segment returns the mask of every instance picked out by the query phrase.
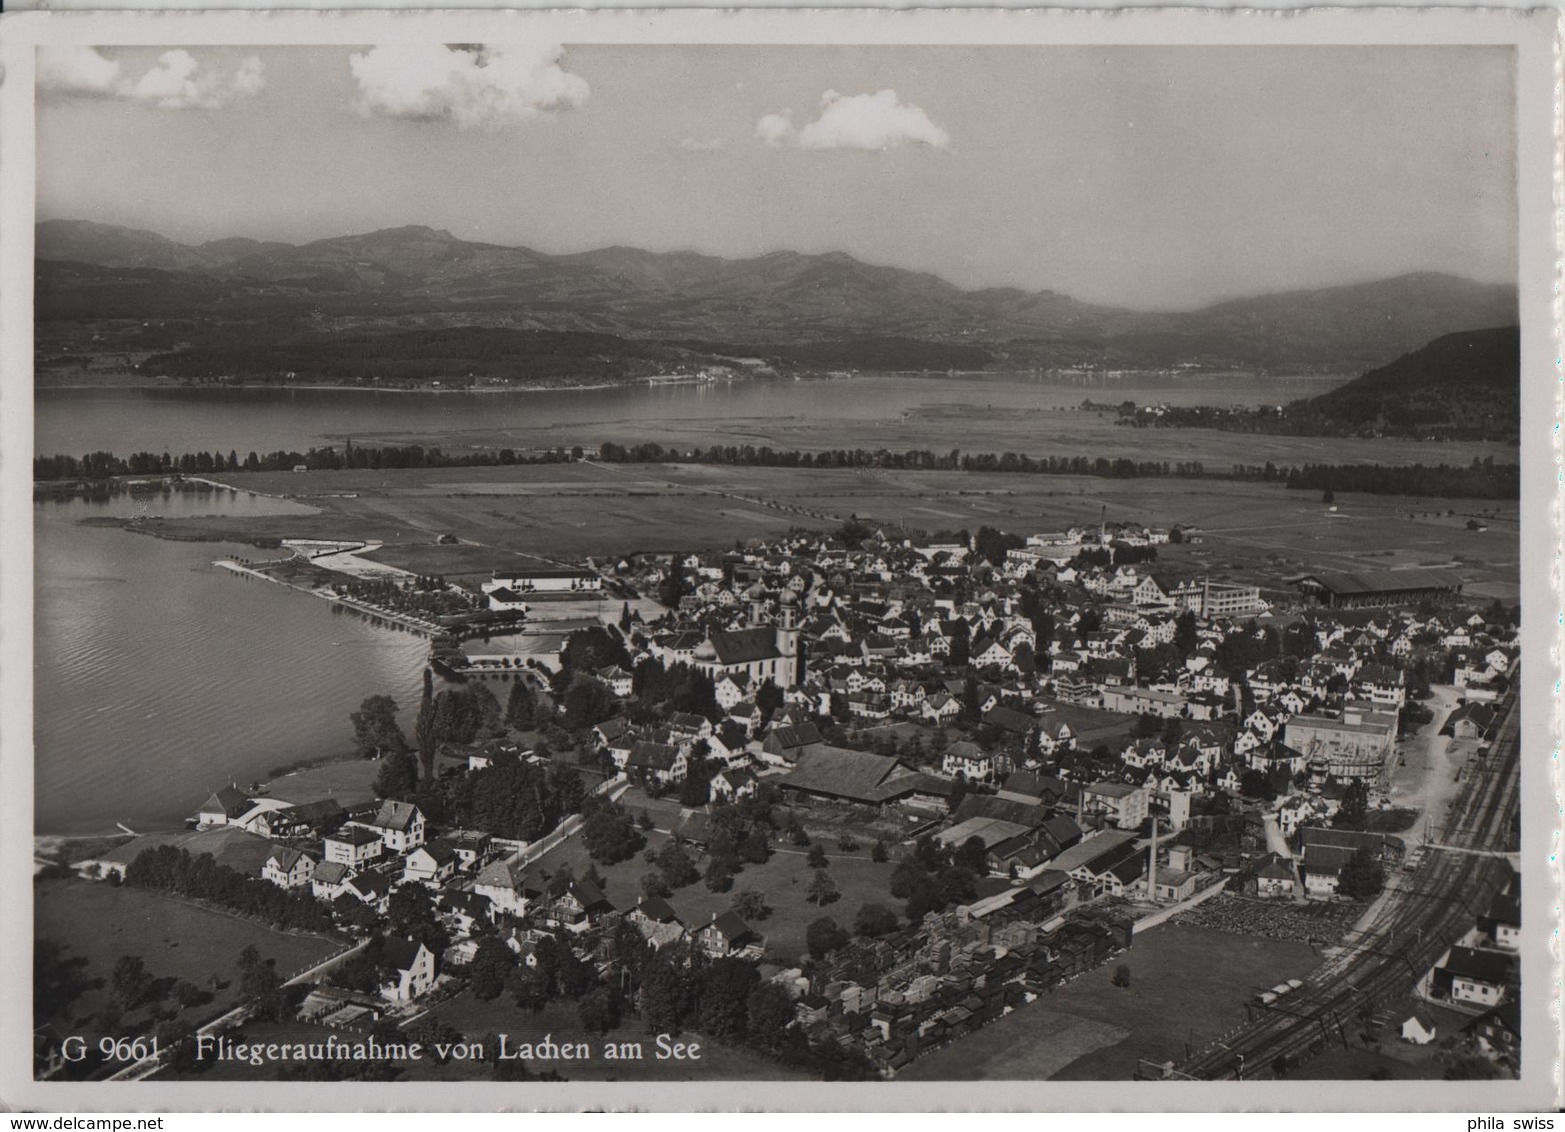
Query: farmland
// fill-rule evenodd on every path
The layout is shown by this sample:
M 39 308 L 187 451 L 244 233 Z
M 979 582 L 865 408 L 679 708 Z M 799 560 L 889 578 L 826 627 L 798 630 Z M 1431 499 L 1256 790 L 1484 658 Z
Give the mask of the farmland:
M 731 545 L 737 540 L 778 535 L 792 528 L 831 529 L 853 514 L 888 527 L 951 531 L 987 525 L 1022 533 L 1109 520 L 1201 528 L 1203 542 L 1160 549 L 1162 565 L 1275 587 L 1280 578 L 1308 570 L 1451 566 L 1464 573 L 1475 596 L 1514 600 L 1519 572 L 1518 506 L 1508 501 L 1455 501 L 1341 494 L 1332 512 L 1314 495 L 1273 484 L 1167 478 L 1130 479 L 928 471 L 867 471 L 688 465 L 607 465 L 580 463 L 529 466 L 229 475 L 239 488 L 286 496 L 319 509 L 314 515 L 222 517 L 145 521 L 142 529 L 172 537 L 226 538 L 246 541 L 287 538 L 376 539 L 386 544 L 377 557 L 408 569 L 471 580 L 494 570 L 576 558 Z M 458 544 L 440 544 L 441 535 L 455 536 Z M 1469 519 L 1489 528 L 1470 531 Z

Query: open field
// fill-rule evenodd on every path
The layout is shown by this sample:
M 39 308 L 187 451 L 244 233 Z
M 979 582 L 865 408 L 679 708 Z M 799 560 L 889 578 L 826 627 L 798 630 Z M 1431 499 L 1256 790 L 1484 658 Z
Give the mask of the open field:
M 1362 570 L 1441 565 L 1459 570 L 1478 595 L 1514 598 L 1519 574 L 1518 507 L 1514 502 L 1444 500 L 1340 494 L 1333 514 L 1314 495 L 1268 484 L 1162 478 L 1126 480 L 1063 476 L 758 468 L 698 465 L 573 465 L 256 474 L 225 477 L 242 488 L 285 495 L 320 509 L 309 516 L 203 517 L 146 524 L 153 533 L 235 539 L 358 538 L 384 541 L 377 557 L 397 565 L 469 579 L 499 569 L 643 551 L 725 547 L 744 539 L 777 535 L 796 527 L 827 530 L 856 514 L 883 526 L 953 530 L 987 525 L 1020 533 L 1114 520 L 1201 528 L 1205 541 L 1160 549 L 1159 565 L 1275 588 L 1288 576 L 1314 569 Z M 1489 530 L 1467 531 L 1467 518 L 1481 518 Z M 455 546 L 436 543 L 442 533 L 464 540 Z
M 900 914 L 902 902 L 888 895 L 893 862 L 877 863 L 870 860 L 868 842 L 857 852 L 843 853 L 830 841 L 822 842 L 830 860 L 829 871 L 841 894 L 838 900 L 819 908 L 804 897 L 812 872 L 806 864 L 806 849 L 779 843 L 765 864 L 747 864 L 727 892 L 712 892 L 701 879 L 675 891 L 668 901 L 687 926 L 696 926 L 729 909 L 735 893 L 749 888 L 763 893 L 773 910 L 767 918 L 751 925 L 766 937 L 767 960 L 788 965 L 807 952 L 804 937 L 808 925 L 820 916 L 829 916 L 848 929 L 864 903 L 883 903 Z M 647 850 L 660 851 L 668 842 L 665 805 L 648 808 L 659 828 L 647 835 L 647 846 L 632 859 L 610 866 L 596 866 L 607 882 L 605 895 L 619 909 L 629 908 L 641 897 L 640 878 L 657 869 L 642 858 Z M 566 866 L 579 877 L 592 863 L 580 838 L 575 836 L 544 857 L 537 867 L 552 872 Z M 631 813 L 638 815 L 644 804 L 631 794 L 623 800 Z M 708 857 L 690 850 L 698 868 L 704 872 Z M 808 827 L 807 817 L 801 812 L 801 821 Z
M 269 796 L 299 805 L 332 797 L 345 806 L 374 799 L 373 781 L 381 769 L 380 762 L 354 757 L 346 757 L 290 771 L 266 783 Z
M 184 1011 L 189 1021 L 213 1017 L 237 1002 L 239 973 L 236 959 L 251 944 L 286 978 L 342 949 L 342 944 L 326 937 L 276 931 L 254 921 L 147 891 L 73 879 L 43 881 L 35 885 L 35 937 L 55 939 L 67 945 L 67 956 L 87 959 L 86 977 L 104 980 L 105 986 L 86 991 L 62 1022 L 73 1022 L 90 1017 L 107 1002 L 106 984 L 117 960 L 124 955 L 139 955 L 154 978 L 171 982 L 180 978 L 211 992 L 215 975 L 222 984 L 213 1001 Z M 164 993 L 158 1004 L 174 1005 Z
M 1212 469 L 1225 469 L 1237 460 L 1247 463 L 1469 463 L 1475 456 L 1514 461 L 1514 446 L 1483 442 L 1448 442 L 1242 434 L 1205 429 L 1138 429 L 1116 424 L 1117 413 L 1064 407 L 1056 397 L 1041 397 L 1036 405 L 1019 405 L 1008 396 L 985 402 L 982 384 L 974 384 L 949 400 L 950 392 L 929 384 L 930 398 L 905 409 L 906 395 L 887 399 L 883 417 L 835 417 L 817 411 L 767 414 L 605 415 L 589 424 L 512 422 L 500 427 L 352 432 L 355 445 L 427 443 L 453 452 L 469 448 L 549 448 L 579 444 L 591 452 L 606 442 L 630 445 L 653 442 L 682 448 L 742 444 L 785 450 L 874 449 L 947 451 L 954 446 L 970 452 L 1080 455 L 1202 462 Z M 1103 401 L 1106 391 L 1082 390 Z
M 923 1080 L 1023 1079 L 1130 1080 L 1140 1057 L 1158 1061 L 1183 1060 L 1187 1043 L 1198 1049 L 1244 1021 L 1244 1005 L 1256 988 L 1306 974 L 1320 963 L 1313 949 L 1301 944 L 1228 935 L 1194 927 L 1167 924 L 1137 935 L 1129 951 L 958 1042 L 915 1062 L 898 1079 Z M 1122 963 L 1132 970 L 1130 987 L 1112 987 L 1112 972 Z

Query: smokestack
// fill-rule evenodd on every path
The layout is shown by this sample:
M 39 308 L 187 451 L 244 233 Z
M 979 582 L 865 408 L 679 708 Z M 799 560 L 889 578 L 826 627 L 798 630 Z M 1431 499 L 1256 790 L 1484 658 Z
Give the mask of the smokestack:
M 1152 828 L 1152 836 L 1150 852 L 1148 888 L 1150 898 L 1155 901 L 1157 896 L 1158 841 L 1158 821 L 1155 814 L 1151 814 Z

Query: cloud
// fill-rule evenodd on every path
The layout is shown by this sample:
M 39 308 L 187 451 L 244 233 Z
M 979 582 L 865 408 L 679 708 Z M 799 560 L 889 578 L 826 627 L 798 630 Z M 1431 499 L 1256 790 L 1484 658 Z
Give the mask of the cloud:
M 266 86 L 262 61 L 254 56 L 246 57 L 234 71 L 226 72 L 204 63 L 183 48 L 164 52 L 155 63 L 138 77 L 125 76 L 122 65 L 92 47 L 40 48 L 38 57 L 37 80 L 40 90 L 64 97 L 92 97 L 137 102 L 165 109 L 217 109 L 238 98 L 254 96 Z
M 37 83 L 41 89 L 65 95 L 88 96 L 111 96 L 119 84 L 120 64 L 103 56 L 97 49 L 89 46 L 40 47 L 37 56 Z
M 405 119 L 452 122 L 463 128 L 500 128 L 579 106 L 587 99 L 590 89 L 587 81 L 559 66 L 565 50 L 559 45 L 533 44 L 483 45 L 398 44 L 377 46 L 349 57 L 350 68 L 360 91 L 359 108 L 363 113 Z
M 950 144 L 949 134 L 933 122 L 921 107 L 900 101 L 894 90 L 886 89 L 873 94 L 843 95 L 832 89 L 822 95 L 820 115 L 796 130 L 790 111 L 763 116 L 756 125 L 756 136 L 770 146 L 806 149 L 848 149 L 874 151 L 894 148 L 907 144 L 918 144 L 945 150 Z

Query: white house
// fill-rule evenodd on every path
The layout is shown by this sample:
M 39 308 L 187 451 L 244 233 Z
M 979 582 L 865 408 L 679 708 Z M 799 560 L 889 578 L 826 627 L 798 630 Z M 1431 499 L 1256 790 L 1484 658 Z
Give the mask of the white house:
M 419 997 L 430 989 L 435 980 L 435 956 L 422 942 L 391 936 L 383 942 L 382 955 L 390 978 L 381 984 L 381 996 L 393 1002 L 407 1002 Z
M 314 859 L 299 850 L 284 846 L 278 846 L 272 851 L 263 864 L 261 872 L 262 878 L 285 889 L 303 887 L 310 884 L 315 865 Z
M 357 821 L 350 823 L 369 829 L 380 837 L 385 848 L 394 853 L 403 853 L 425 843 L 425 817 L 415 804 L 386 800 L 381 805 L 375 816 L 367 821 Z

